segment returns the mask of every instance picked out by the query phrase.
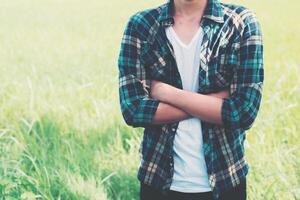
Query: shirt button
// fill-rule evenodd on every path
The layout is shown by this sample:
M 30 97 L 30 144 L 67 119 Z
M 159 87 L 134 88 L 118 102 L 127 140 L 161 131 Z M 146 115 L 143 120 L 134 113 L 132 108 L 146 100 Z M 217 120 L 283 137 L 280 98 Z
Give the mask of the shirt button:
M 173 127 L 172 130 L 173 131 L 177 130 Z

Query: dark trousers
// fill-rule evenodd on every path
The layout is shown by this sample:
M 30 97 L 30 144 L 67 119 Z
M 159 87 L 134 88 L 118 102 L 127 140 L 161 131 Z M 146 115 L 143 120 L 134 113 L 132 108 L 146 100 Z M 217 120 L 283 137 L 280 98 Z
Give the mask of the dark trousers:
M 166 193 L 164 194 L 148 185 L 141 183 L 140 186 L 140 200 L 213 200 L 212 194 L 211 192 L 195 193 L 186 193 L 175 191 L 170 190 Z M 220 196 L 219 200 L 246 200 L 246 179 L 244 179 L 239 185 L 224 193 Z

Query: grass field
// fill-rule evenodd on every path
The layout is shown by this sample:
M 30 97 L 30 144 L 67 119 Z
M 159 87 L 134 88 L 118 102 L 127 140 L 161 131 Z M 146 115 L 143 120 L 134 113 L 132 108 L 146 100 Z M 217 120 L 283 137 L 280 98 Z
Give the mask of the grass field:
M 127 200 L 138 200 L 139 187 L 136 175 L 139 163 L 138 150 L 142 133 L 142 128 L 134 129 L 125 125 L 121 116 L 118 100 L 117 69 L 117 57 L 122 33 L 128 17 L 138 10 L 155 6 L 165 2 L 157 0 L 150 1 L 116 0 L 107 1 L 91 0 L 86 1 L 74 0 L 2 0 L 0 8 L 0 166 L 0 199 L 56 199 Z M 265 78 L 264 94 L 261 109 L 253 128 L 247 133 L 246 156 L 250 166 L 248 192 L 250 200 L 289 200 L 300 199 L 300 65 L 300 33 L 299 14 L 300 4 L 298 0 L 283 1 L 275 0 L 236 1 L 232 3 L 239 3 L 255 10 L 262 25 L 264 38 Z

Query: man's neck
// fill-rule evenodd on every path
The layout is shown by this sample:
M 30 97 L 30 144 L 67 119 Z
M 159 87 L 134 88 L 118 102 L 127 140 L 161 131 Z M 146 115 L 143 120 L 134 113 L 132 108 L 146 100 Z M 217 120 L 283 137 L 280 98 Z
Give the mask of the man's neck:
M 179 16 L 188 20 L 199 19 L 203 14 L 208 0 L 174 0 L 174 14 L 175 16 Z

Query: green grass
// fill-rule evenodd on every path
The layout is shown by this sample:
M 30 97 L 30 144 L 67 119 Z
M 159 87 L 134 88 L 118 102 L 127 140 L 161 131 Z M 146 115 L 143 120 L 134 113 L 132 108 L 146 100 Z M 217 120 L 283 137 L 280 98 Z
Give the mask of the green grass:
M 117 67 L 117 57 L 122 33 L 128 17 L 136 11 L 164 3 L 164 1 L 134 1 L 130 0 L 118 1 L 108 1 L 90 0 L 84 2 L 79 0 L 2 0 L 0 10 L 0 144 L 0 199 L 64 199 L 119 200 L 138 200 L 139 185 L 136 176 L 139 163 L 138 150 L 143 129 L 134 129 L 127 126 L 122 119 L 118 102 Z M 246 156 L 250 166 L 248 192 L 250 200 L 281 199 L 285 200 L 300 199 L 300 142 L 299 138 L 300 126 L 300 56 L 300 26 L 298 20 L 299 1 L 260 0 L 246 1 L 235 1 L 255 10 L 261 22 L 264 36 L 265 64 L 265 81 L 263 101 L 258 117 L 252 129 L 247 133 Z

